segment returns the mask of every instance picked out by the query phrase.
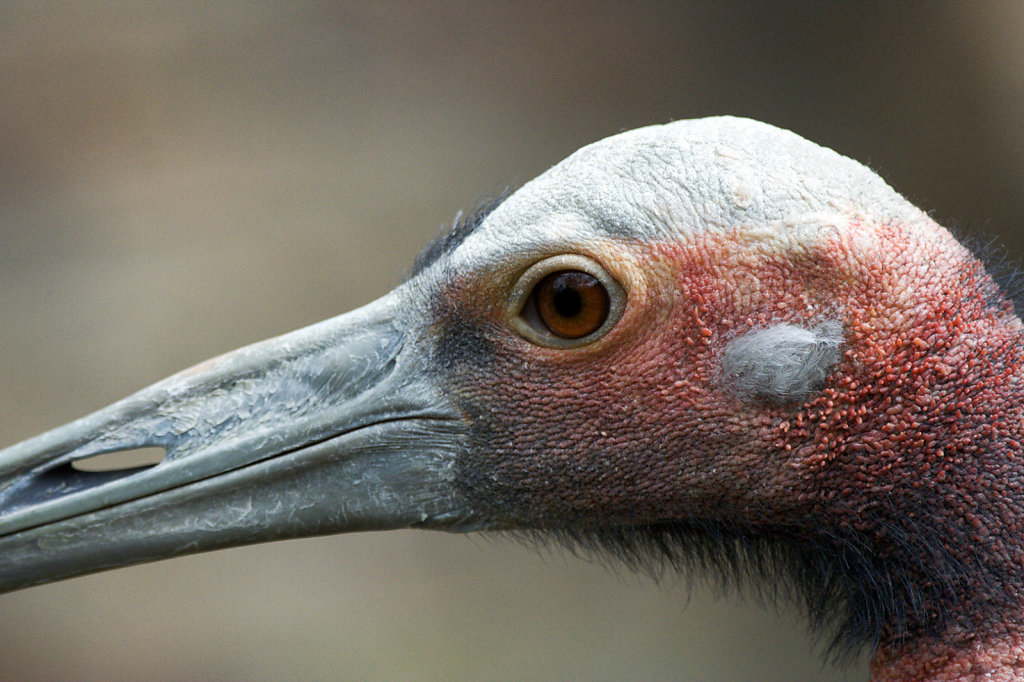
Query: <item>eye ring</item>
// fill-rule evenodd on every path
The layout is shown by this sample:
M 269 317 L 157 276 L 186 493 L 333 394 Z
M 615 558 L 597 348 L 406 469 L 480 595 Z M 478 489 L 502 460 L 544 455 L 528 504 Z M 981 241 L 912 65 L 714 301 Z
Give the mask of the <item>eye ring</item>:
M 551 348 L 566 349 L 587 345 L 604 336 L 621 318 L 627 298 L 625 290 L 600 264 L 588 257 L 576 254 L 563 254 L 539 261 L 526 270 L 511 289 L 506 308 L 511 325 L 520 336 L 535 344 Z M 566 312 L 565 323 L 553 323 L 552 314 L 556 318 Z M 542 289 L 545 302 L 538 301 Z M 568 297 L 560 292 L 569 290 Z M 561 297 L 557 302 L 552 296 Z

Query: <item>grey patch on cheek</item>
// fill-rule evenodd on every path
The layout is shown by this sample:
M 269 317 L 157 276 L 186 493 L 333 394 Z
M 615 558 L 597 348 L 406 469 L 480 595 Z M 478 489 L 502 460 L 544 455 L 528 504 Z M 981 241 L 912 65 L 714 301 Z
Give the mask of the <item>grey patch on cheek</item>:
M 823 386 L 826 378 L 840 359 L 843 336 L 842 326 L 836 321 L 824 321 L 811 329 L 789 324 L 780 324 L 748 332 L 730 341 L 723 350 L 722 375 L 724 382 L 744 399 L 765 399 L 779 404 L 805 399 Z

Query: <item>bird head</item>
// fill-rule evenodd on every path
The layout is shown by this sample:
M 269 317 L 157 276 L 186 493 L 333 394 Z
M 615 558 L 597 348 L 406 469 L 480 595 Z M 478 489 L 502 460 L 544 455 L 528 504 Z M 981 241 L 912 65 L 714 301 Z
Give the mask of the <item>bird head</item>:
M 514 193 L 458 224 L 424 250 L 406 282 L 374 303 L 334 319 L 209 360 L 82 419 L 0 452 L 0 588 L 11 589 L 117 566 L 214 548 L 295 536 L 415 526 L 456 530 L 512 529 L 610 551 L 632 563 L 711 566 L 733 577 L 763 577 L 803 599 L 814 621 L 832 623 L 841 642 L 893 641 L 974 626 L 1021 599 L 1021 550 L 1022 334 L 1021 320 L 978 260 L 953 237 L 862 165 L 783 130 L 744 119 L 712 118 L 638 129 L 587 146 Z M 74 463 L 110 451 L 162 446 L 167 456 L 156 466 L 102 473 L 80 471 Z

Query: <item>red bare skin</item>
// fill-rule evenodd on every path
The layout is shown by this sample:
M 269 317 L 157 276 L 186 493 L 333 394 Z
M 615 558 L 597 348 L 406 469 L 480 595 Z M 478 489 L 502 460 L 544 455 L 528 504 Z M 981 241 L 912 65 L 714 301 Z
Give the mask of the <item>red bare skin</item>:
M 1024 480 L 1018 460 L 1024 457 L 1024 353 L 1021 324 L 978 263 L 943 229 L 930 223 L 914 229 L 853 221 L 819 243 L 786 248 L 736 231 L 680 243 L 596 245 L 592 254 L 628 289 L 625 317 L 605 337 L 589 346 L 567 351 L 537 347 L 510 333 L 500 315 L 501 291 L 480 297 L 481 283 L 457 282 L 443 300 L 460 302 L 453 314 L 482 333 L 459 347 L 478 346 L 451 370 L 453 389 L 475 421 L 478 456 L 459 472 L 463 490 L 481 504 L 529 525 L 648 524 L 678 520 L 711 519 L 774 532 L 856 538 L 901 580 L 926 585 L 904 623 L 883 623 L 872 671 L 876 680 L 957 679 L 1003 674 L 985 679 L 1010 679 L 1024 653 L 1018 620 L 1024 595 Z M 840 319 L 846 338 L 843 357 L 820 392 L 803 404 L 778 405 L 739 396 L 722 381 L 719 353 L 734 335 L 782 322 L 811 326 L 824 319 Z M 936 557 L 949 562 L 935 576 Z
M 1013 682 L 1024 677 L 1024 639 L 1019 632 L 984 637 L 964 632 L 946 634 L 954 644 L 930 641 L 908 643 L 894 651 L 879 650 L 874 657 L 871 669 L 873 682 L 912 682 L 920 680 L 945 681 L 956 681 L 985 680 L 991 682 Z

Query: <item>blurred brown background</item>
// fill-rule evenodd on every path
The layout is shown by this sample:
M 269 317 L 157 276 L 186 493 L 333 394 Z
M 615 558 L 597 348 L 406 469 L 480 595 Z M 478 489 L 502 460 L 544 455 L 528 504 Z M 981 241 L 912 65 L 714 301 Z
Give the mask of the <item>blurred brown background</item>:
M 7 445 L 82 414 L 208 356 L 345 311 L 381 294 L 398 282 L 420 246 L 457 212 L 509 183 L 522 183 L 586 142 L 639 125 L 721 113 L 751 116 L 791 129 L 869 164 L 942 223 L 1000 235 L 1016 258 L 1024 251 L 1024 6 L 1020 2 L 793 4 L 733 2 L 667 3 L 197 3 L 45 3 L 7 0 L 0 9 L 0 445 Z M 821 666 L 821 651 L 799 617 L 672 580 L 660 583 L 568 556 L 480 536 L 398 532 L 279 543 L 125 569 L 0 597 L 0 679 L 130 680 L 135 679 L 696 679 L 761 680 L 866 679 L 864 659 L 839 672 Z

